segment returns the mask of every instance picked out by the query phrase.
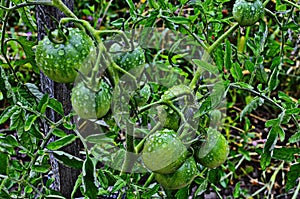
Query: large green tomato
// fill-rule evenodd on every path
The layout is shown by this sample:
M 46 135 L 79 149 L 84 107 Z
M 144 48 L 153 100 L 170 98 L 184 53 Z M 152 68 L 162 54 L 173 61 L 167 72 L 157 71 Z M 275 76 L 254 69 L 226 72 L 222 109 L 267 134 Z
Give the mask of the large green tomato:
M 175 172 L 183 163 L 187 156 L 187 150 L 185 146 L 181 141 L 176 135 L 176 133 L 172 130 L 164 129 L 153 134 L 149 136 L 144 145 L 142 153 L 142 158 L 144 163 L 147 168 L 154 172 L 163 174 L 167 174 Z
M 81 71 L 85 75 L 89 73 L 92 68 L 92 61 L 96 56 L 96 49 L 94 45 L 93 40 L 84 32 L 76 28 L 68 28 L 68 32 L 66 33 L 66 37 L 64 43 L 54 43 L 46 36 L 43 40 L 39 41 L 38 45 L 36 47 L 36 60 L 37 66 L 41 69 L 44 74 L 54 81 L 61 83 L 70 83 L 74 82 L 78 74 L 77 70 Z M 58 36 L 58 31 L 56 30 L 52 33 L 53 37 Z
M 75 86 L 72 90 L 71 97 L 71 101 L 73 108 L 78 115 L 82 118 L 85 119 L 97 119 L 102 117 L 105 116 L 110 109 L 112 94 L 112 93 L 111 89 L 109 85 L 103 81 L 102 80 L 96 92 L 87 87 L 83 82 L 81 82 Z
M 225 162 L 229 153 L 229 146 L 227 141 L 225 137 L 218 131 L 214 129 L 209 129 L 207 133 L 207 137 L 206 139 L 201 146 L 195 148 L 195 157 L 196 161 L 205 166 L 209 168 L 215 168 L 219 166 Z
M 233 16 L 236 21 L 242 26 L 250 26 L 257 22 L 262 16 L 264 11 L 264 8 L 262 2 L 259 0 L 248 1 L 246 0 L 237 0 L 234 5 L 233 8 Z
M 197 176 L 198 172 L 197 166 L 195 161 L 193 157 L 191 157 L 187 159 L 186 160 L 178 170 L 173 173 L 169 174 L 155 174 L 155 178 L 164 188 L 173 190 L 176 189 L 180 189 L 185 187 L 189 185 L 194 179 Z

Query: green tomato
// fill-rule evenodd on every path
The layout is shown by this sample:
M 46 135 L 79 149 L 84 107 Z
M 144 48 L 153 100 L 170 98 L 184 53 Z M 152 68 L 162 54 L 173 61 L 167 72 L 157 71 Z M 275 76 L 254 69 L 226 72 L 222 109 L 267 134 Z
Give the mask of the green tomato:
M 189 185 L 194 179 L 197 176 L 198 172 L 197 166 L 195 161 L 193 157 L 189 157 L 189 158 L 185 160 L 185 161 L 179 169 L 173 173 L 169 174 L 155 174 L 155 178 L 157 182 L 163 186 L 164 188 L 172 190 L 179 189 L 183 188 Z
M 82 82 L 81 82 L 75 86 L 72 90 L 71 97 L 71 101 L 73 108 L 80 118 L 87 119 L 97 119 L 102 117 L 106 115 L 110 108 L 112 95 L 111 89 L 109 85 L 103 81 L 101 81 L 97 92 L 94 91 L 89 88 Z
M 264 11 L 264 8 L 262 2 L 259 0 L 250 1 L 242 0 L 237 0 L 234 5 L 233 8 L 233 16 L 236 21 L 242 26 L 250 26 L 257 22 L 262 16 Z
M 36 60 L 37 66 L 41 69 L 44 74 L 54 81 L 61 83 L 69 83 L 74 82 L 78 74 L 76 70 L 80 70 L 83 74 L 87 74 L 90 71 L 92 66 L 91 61 L 96 55 L 96 49 L 94 45 L 93 40 L 84 32 L 78 29 L 74 28 L 68 28 L 68 32 L 67 37 L 65 42 L 60 44 L 54 43 L 50 41 L 49 37 L 46 36 L 43 40 L 39 41 L 38 45 L 36 47 Z M 58 35 L 58 31 L 56 30 L 51 34 Z
M 144 147 L 142 153 L 142 158 L 144 163 L 147 168 L 156 173 L 165 174 L 173 173 L 182 165 L 185 160 L 187 156 L 187 150 L 185 146 L 181 141 L 176 135 L 176 133 L 172 130 L 164 129 L 153 134 L 149 136 L 145 142 Z
M 137 106 L 142 106 L 146 104 L 149 99 L 151 95 L 151 89 L 149 85 L 150 84 L 145 84 L 142 88 L 136 91 L 133 97 L 133 99 L 134 99 Z
M 162 105 L 157 107 L 158 118 L 164 128 L 170 129 L 176 131 L 179 129 L 180 121 L 180 117 L 177 112 L 176 112 L 171 108 L 165 105 Z
M 118 44 L 116 43 L 112 45 L 112 46 L 110 49 L 111 54 L 113 59 L 116 64 L 122 68 L 127 71 L 129 71 L 145 64 L 145 54 L 144 50 L 140 47 L 137 47 L 130 51 L 122 49 L 122 47 Z
M 227 141 L 225 137 L 218 131 L 214 129 L 209 129 L 207 133 L 207 137 L 205 143 L 204 141 L 200 147 L 195 147 L 195 157 L 196 161 L 205 166 L 209 168 L 215 168 L 219 166 L 225 162 L 229 153 L 229 146 Z

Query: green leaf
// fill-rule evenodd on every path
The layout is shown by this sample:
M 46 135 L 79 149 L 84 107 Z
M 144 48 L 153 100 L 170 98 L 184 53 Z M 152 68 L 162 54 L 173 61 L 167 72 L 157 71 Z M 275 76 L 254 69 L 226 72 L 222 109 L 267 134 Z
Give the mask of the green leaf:
M 86 140 L 90 143 L 100 144 L 103 143 L 113 143 L 114 141 L 114 139 L 109 137 L 108 138 L 106 134 L 91 134 L 93 135 L 88 135 L 90 136 L 86 137 Z
M 242 120 L 245 115 L 250 113 L 254 110 L 256 110 L 259 104 L 259 102 L 260 98 L 258 97 L 254 97 L 249 104 L 247 104 L 241 112 L 240 117 L 240 121 Z
M 147 191 L 142 194 L 141 197 L 146 199 L 150 199 L 152 195 L 153 195 L 158 192 L 159 188 L 160 190 L 160 185 L 158 184 L 157 183 L 154 187 Z
M 49 107 L 58 113 L 63 116 L 64 114 L 64 112 L 62 104 L 60 102 L 53 98 L 50 98 L 49 100 L 48 107 Z
M 279 91 L 278 94 L 278 98 L 290 103 L 294 103 L 292 98 L 283 92 L 281 91 Z
M 234 66 L 230 68 L 231 75 L 232 75 L 236 82 L 237 82 L 241 80 L 243 76 L 242 70 L 239 64 L 238 63 L 234 63 L 233 65 Z
M 85 161 L 84 161 L 82 170 L 83 176 L 82 180 L 84 195 L 91 199 L 96 199 L 97 197 L 98 188 L 96 185 L 97 180 L 96 179 L 95 167 L 93 162 L 89 156 L 87 156 Z
M 0 101 L 3 100 L 3 94 L 1 90 L 0 93 Z
M 164 18 L 170 22 L 177 24 L 187 24 L 187 25 L 191 23 L 191 22 L 188 18 L 179 16 L 177 17 L 166 17 Z
M 190 198 L 189 197 L 189 186 L 186 186 L 186 187 L 179 189 L 175 195 L 176 199 Z
M 41 100 L 44 95 L 35 84 L 29 83 L 25 83 L 25 85 L 28 89 L 37 99 Z
M 232 53 L 231 44 L 229 40 L 227 38 L 226 43 L 225 54 L 224 61 L 224 65 L 227 70 L 230 71 L 230 70 L 232 66 Z
M 53 128 L 52 134 L 58 137 L 65 137 L 67 135 L 63 130 L 56 128 L 54 130 Z
M 62 164 L 69 167 L 77 169 L 81 169 L 83 165 L 83 160 L 68 153 L 61 151 L 53 151 L 53 154 L 56 159 Z
M 197 190 L 196 190 L 194 195 L 195 197 L 198 196 L 202 195 L 207 189 L 208 185 L 208 183 L 207 179 L 202 179 L 198 180 L 197 177 L 195 181 L 197 182 L 198 185 L 199 183 Z M 199 181 L 201 182 L 198 182 Z
M 9 163 L 9 158 L 10 158 L 8 154 L 0 152 L 0 163 L 1 161 L 0 168 L 0 174 L 3 175 L 8 175 Z
M 102 170 L 98 170 L 97 172 L 99 180 L 101 187 L 104 187 L 102 188 L 107 189 L 109 184 L 108 180 L 106 176 L 103 172 Z
M 255 88 L 254 87 L 244 82 L 237 82 L 233 84 L 236 85 L 242 88 L 249 89 L 251 90 Z
M 119 178 L 116 182 L 113 187 L 112 192 L 113 193 L 121 189 L 126 186 L 126 182 L 121 178 Z
M 62 138 L 50 143 L 47 145 L 47 149 L 52 150 L 56 150 L 60 149 L 60 148 L 70 144 L 74 141 L 75 141 L 77 137 L 73 134 L 70 134 Z
M 25 113 L 23 109 L 18 109 L 18 110 L 14 112 L 11 116 L 10 125 L 10 130 L 19 130 L 24 128 L 25 117 Z
M 255 69 L 255 64 L 249 60 L 246 60 L 245 63 L 245 67 L 251 74 Z
M 132 0 L 126 0 L 126 1 L 129 6 L 130 10 L 129 9 L 130 13 L 130 16 L 134 18 L 136 18 L 135 9 L 135 8 L 134 4 Z
M 272 152 L 277 141 L 279 130 L 280 127 L 277 125 L 272 127 L 268 135 L 267 140 L 264 146 L 263 152 L 261 156 L 261 160 L 260 164 L 263 170 L 267 169 L 266 168 L 270 163 L 272 155 Z
M 274 119 L 271 119 L 267 121 L 266 120 L 265 127 L 269 127 L 273 126 L 278 125 L 280 124 L 280 120 L 278 118 Z
M 208 63 L 205 61 L 197 59 L 193 59 L 192 61 L 197 65 L 195 66 L 202 68 L 204 70 L 216 75 L 218 74 L 218 68 L 215 66 L 209 63 Z
M 73 199 L 75 194 L 77 193 L 78 188 L 80 188 L 82 183 L 82 172 L 77 178 L 77 179 L 74 186 L 71 194 L 71 198 Z
M 233 197 L 235 198 L 239 198 L 240 196 L 240 190 L 241 192 L 240 187 L 240 182 L 238 182 L 235 186 L 233 193 Z
M 42 164 L 44 165 L 34 165 L 31 167 L 31 171 L 32 170 L 36 172 L 42 173 L 46 173 L 49 172 L 49 171 L 51 167 L 51 166 L 47 164 Z
M 29 131 L 34 123 L 35 121 L 38 117 L 37 115 L 31 115 L 26 119 L 25 124 L 24 130 L 27 131 Z
M 16 106 L 11 106 L 6 108 L 2 113 L 0 116 L 0 124 L 2 124 L 8 120 L 12 115 L 13 114 L 17 111 L 19 112 L 20 111 L 19 107 L 15 105 Z
M 289 139 L 289 143 L 295 143 L 299 141 L 300 141 L 300 131 L 297 131 L 296 133 L 292 135 Z
M 294 108 L 290 109 L 287 109 L 285 112 L 285 114 L 290 114 L 290 115 L 294 114 L 299 115 L 300 113 L 300 108 Z
M 300 148 L 276 148 L 273 150 L 273 154 L 272 158 L 279 160 L 281 160 L 285 161 L 290 162 L 294 161 L 295 157 L 295 153 L 296 154 L 300 153 Z
M 296 181 L 300 176 L 300 164 L 298 163 L 293 165 L 290 168 L 289 172 L 287 174 L 286 193 L 287 192 L 291 189 L 296 186 Z
M 49 101 L 49 96 L 50 95 L 46 94 L 44 95 L 43 95 L 39 102 L 37 107 L 37 111 L 38 111 L 43 114 L 46 112 L 46 109 L 48 105 Z

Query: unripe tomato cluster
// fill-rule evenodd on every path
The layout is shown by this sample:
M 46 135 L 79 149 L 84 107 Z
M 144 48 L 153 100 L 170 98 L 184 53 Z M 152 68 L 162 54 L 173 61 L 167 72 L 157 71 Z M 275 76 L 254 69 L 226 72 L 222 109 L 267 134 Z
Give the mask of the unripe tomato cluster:
M 155 180 L 167 189 L 179 189 L 188 186 L 198 174 L 198 164 L 211 168 L 217 167 L 224 163 L 227 157 L 229 150 L 228 144 L 225 138 L 219 131 L 212 129 L 207 130 L 206 141 L 193 146 L 193 150 L 189 150 L 189 146 L 184 141 L 178 132 L 182 125 L 182 117 L 186 117 L 180 112 L 180 105 L 176 104 L 173 100 L 178 97 L 185 96 L 190 96 L 193 92 L 189 86 L 183 85 L 178 85 L 171 88 L 161 95 L 161 99 L 164 103 L 157 106 L 157 117 L 163 128 L 147 136 L 141 154 L 144 165 L 155 174 Z M 86 33 L 81 30 L 77 29 L 68 28 L 66 32 L 60 31 L 54 31 L 52 36 L 58 37 L 56 39 L 62 41 L 54 43 L 52 38 L 46 37 L 37 45 L 36 52 L 36 62 L 40 69 L 50 78 L 54 81 L 62 83 L 74 83 L 75 79 L 80 75 L 79 82 L 72 88 L 71 100 L 74 110 L 81 119 L 98 119 L 106 116 L 110 109 L 112 97 L 112 87 L 108 80 L 102 76 L 95 80 L 93 75 L 95 62 L 95 57 L 97 57 L 97 50 L 92 39 Z M 144 50 L 139 47 L 132 50 L 125 50 L 116 45 L 111 48 L 112 52 L 111 56 L 114 62 L 125 71 L 133 70 L 138 66 L 145 64 L 145 57 Z M 141 106 L 147 103 L 151 95 L 150 85 L 146 84 L 136 92 L 132 98 L 136 106 Z M 115 75 L 122 75 L 119 72 Z M 171 102 L 174 106 L 170 107 Z

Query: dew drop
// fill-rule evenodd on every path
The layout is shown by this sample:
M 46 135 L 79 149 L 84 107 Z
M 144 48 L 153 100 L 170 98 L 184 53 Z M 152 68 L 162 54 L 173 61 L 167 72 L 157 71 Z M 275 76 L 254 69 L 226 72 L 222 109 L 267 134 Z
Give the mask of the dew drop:
M 58 55 L 63 56 L 65 53 L 63 49 L 61 49 L 58 51 Z

